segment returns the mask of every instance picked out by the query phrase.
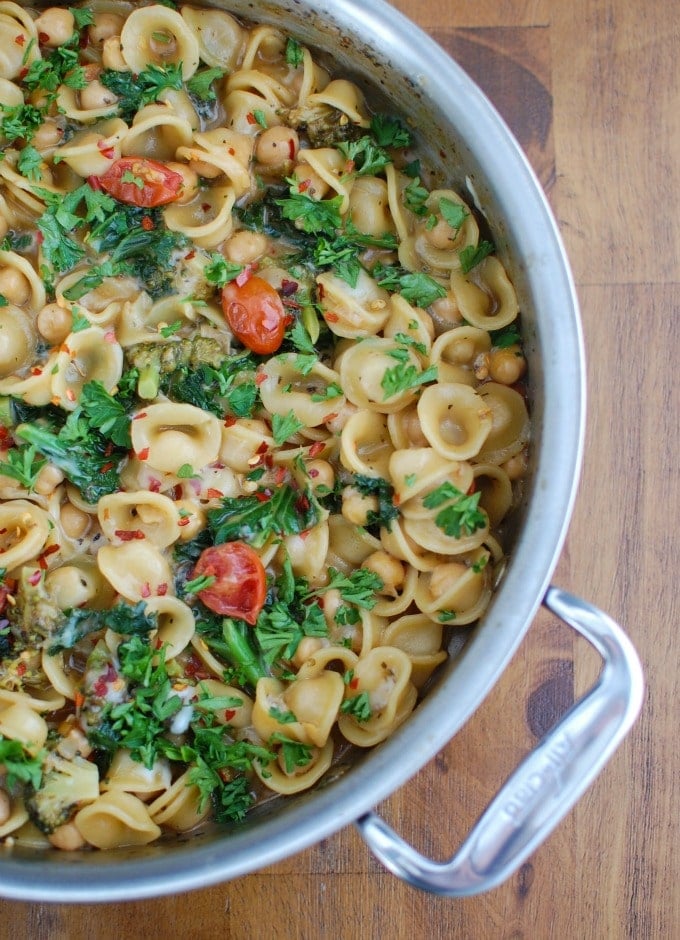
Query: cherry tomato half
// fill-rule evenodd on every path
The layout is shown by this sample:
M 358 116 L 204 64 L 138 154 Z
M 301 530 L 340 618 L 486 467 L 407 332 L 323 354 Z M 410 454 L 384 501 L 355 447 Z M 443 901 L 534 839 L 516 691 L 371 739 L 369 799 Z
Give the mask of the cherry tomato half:
M 132 157 L 125 157 L 115 161 L 106 172 L 98 179 L 102 188 L 120 202 L 148 208 L 166 204 L 174 201 L 182 195 L 183 177 L 160 162 L 148 158 Z
M 234 334 L 244 346 L 258 354 L 270 354 L 278 351 L 283 339 L 287 318 L 281 298 L 277 292 L 268 282 L 257 276 L 252 276 L 240 286 L 234 281 L 227 283 L 222 289 L 222 308 L 228 323 Z
M 213 576 L 217 579 L 208 587 L 197 593 L 198 598 L 211 610 L 224 616 L 230 616 L 245 620 L 249 624 L 254 625 L 265 601 L 266 595 L 266 575 L 261 561 L 254 549 L 242 542 L 230 542 L 205 549 L 199 557 L 192 575 L 192 579 L 201 576 Z

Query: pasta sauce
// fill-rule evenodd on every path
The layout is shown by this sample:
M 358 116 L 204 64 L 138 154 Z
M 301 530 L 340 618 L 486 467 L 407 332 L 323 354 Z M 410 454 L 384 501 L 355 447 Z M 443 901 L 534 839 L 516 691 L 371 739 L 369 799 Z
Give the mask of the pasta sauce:
M 515 504 L 525 470 L 529 424 L 522 384 L 524 369 L 515 290 L 471 208 L 456 190 L 431 186 L 408 122 L 374 107 L 356 83 L 288 34 L 199 5 L 94 2 L 85 7 L 33 9 L 6 2 L 0 12 L 0 655 L 0 839 L 68 849 L 144 844 L 209 820 L 233 825 L 263 793 L 295 794 L 323 778 L 338 748 L 376 746 L 407 720 L 430 676 L 445 659 L 448 632 L 479 620 L 505 562 L 498 529 Z

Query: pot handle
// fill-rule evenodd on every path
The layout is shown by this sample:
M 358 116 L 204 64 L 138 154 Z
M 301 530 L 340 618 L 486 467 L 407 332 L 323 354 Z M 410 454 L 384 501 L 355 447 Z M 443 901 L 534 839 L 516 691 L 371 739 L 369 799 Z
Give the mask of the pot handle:
M 392 830 L 375 812 L 368 812 L 355 822 L 364 840 L 385 867 L 412 886 L 437 894 L 454 897 L 478 894 L 500 885 L 530 856 L 569 811 L 603 767 L 634 723 L 642 703 L 644 684 L 639 658 L 625 633 L 610 617 L 589 603 L 551 586 L 543 599 L 544 606 L 588 640 L 601 655 L 605 663 L 596 684 L 566 714 L 523 761 L 493 799 L 453 858 L 446 862 L 436 862 L 421 855 Z

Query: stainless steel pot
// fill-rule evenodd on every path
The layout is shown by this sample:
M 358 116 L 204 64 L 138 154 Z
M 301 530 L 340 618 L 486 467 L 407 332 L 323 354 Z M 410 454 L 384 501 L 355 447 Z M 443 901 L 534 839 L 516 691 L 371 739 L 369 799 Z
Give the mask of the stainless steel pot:
M 212 5 L 255 20 L 275 23 L 310 45 L 327 50 L 343 68 L 384 89 L 397 110 L 409 117 L 442 174 L 470 192 L 487 215 L 493 236 L 511 272 L 520 297 L 530 370 L 534 434 L 532 476 L 504 579 L 486 615 L 409 720 L 395 735 L 315 791 L 263 808 L 235 832 L 215 830 L 168 843 L 112 853 L 32 852 L 26 849 L 0 849 L 0 895 L 25 900 L 89 902 L 134 899 L 180 892 L 235 878 L 297 852 L 354 821 L 376 856 L 394 873 L 420 888 L 450 896 L 474 894 L 492 888 L 511 874 L 559 822 L 598 773 L 634 722 L 641 704 L 643 683 L 638 657 L 620 628 L 605 613 L 548 585 L 565 536 L 577 487 L 584 432 L 585 372 L 578 306 L 566 256 L 553 218 L 539 184 L 509 130 L 479 89 L 434 42 L 383 0 L 285 0 L 255 3 L 244 0 L 212 0 Z M 498 680 L 542 603 L 595 646 L 605 663 L 598 681 L 508 780 L 450 863 L 435 863 L 419 855 L 372 812 L 372 808 L 410 778 L 444 746 L 470 716 Z

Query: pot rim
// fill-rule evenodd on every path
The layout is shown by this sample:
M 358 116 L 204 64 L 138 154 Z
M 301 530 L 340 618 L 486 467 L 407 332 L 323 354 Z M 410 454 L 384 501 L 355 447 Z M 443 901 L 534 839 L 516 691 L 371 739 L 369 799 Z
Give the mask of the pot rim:
M 169 851 L 162 843 L 133 852 L 36 854 L 23 850 L 0 848 L 0 895 L 23 900 L 91 902 L 141 899 L 210 886 L 266 866 L 298 852 L 346 826 L 404 784 L 448 742 L 486 697 L 520 644 L 545 593 L 564 542 L 576 494 L 582 457 L 585 421 L 585 364 L 578 300 L 561 236 L 540 184 L 514 136 L 483 92 L 435 41 L 384 0 L 331 0 L 322 10 L 311 0 L 286 0 L 262 3 L 255 12 L 246 0 L 220 4 L 211 4 L 266 23 L 290 16 L 291 32 L 314 45 L 332 50 L 336 32 L 362 46 L 361 36 L 369 35 L 386 72 L 398 52 L 399 76 L 409 76 L 415 90 L 426 98 L 442 123 L 468 151 L 477 190 L 488 189 L 481 202 L 493 204 L 493 215 L 504 221 L 513 257 L 520 259 L 534 311 L 548 311 L 535 335 L 535 364 L 530 365 L 531 382 L 543 393 L 539 411 L 532 416 L 540 443 L 530 495 L 508 568 L 483 621 L 457 659 L 408 720 L 391 738 L 363 756 L 348 774 L 273 811 L 267 810 L 239 829 L 217 837 L 187 839 Z

